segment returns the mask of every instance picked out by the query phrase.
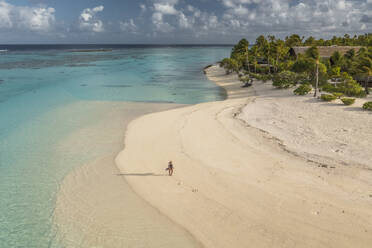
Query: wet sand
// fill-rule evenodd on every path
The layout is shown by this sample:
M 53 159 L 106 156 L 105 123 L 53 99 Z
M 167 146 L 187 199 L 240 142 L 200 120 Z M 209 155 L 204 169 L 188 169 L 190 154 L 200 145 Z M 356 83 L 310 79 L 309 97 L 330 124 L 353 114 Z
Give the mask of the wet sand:
M 127 125 L 131 120 L 148 113 L 165 110 L 182 106 L 174 104 L 140 103 L 110 103 L 99 102 L 95 103 L 78 103 L 76 104 L 95 104 L 98 111 L 103 113 L 101 119 L 70 135 L 60 142 L 56 153 L 69 153 L 84 156 L 84 152 L 97 149 L 94 144 L 98 144 L 107 150 L 97 150 L 97 159 L 77 168 L 67 175 L 61 185 L 57 198 L 54 220 L 58 231 L 57 239 L 66 247 L 175 247 L 202 247 L 191 234 L 154 208 L 144 200 L 135 194 L 127 183 L 124 177 L 137 176 L 141 178 L 154 177 L 164 178 L 163 174 L 154 175 L 146 174 L 123 175 L 117 168 L 114 162 L 115 156 L 123 147 L 124 134 Z M 67 106 L 71 108 L 78 108 L 78 106 Z

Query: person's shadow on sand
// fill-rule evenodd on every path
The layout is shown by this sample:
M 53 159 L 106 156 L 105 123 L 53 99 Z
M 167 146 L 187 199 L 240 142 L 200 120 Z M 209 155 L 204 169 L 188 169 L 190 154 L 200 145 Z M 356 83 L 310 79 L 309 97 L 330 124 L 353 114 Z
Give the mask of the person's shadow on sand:
M 119 176 L 168 176 L 167 174 L 163 174 L 147 173 L 120 173 L 116 175 Z

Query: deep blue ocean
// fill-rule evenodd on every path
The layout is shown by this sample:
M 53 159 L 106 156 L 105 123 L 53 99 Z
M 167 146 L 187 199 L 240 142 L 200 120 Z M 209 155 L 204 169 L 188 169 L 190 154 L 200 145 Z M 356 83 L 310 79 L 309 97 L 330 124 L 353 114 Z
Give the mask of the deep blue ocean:
M 190 104 L 225 99 L 224 91 L 206 78 L 202 71 L 203 67 L 229 56 L 232 46 L 181 46 L 111 45 L 0 45 L 0 248 L 21 247 L 59 247 L 54 243 L 53 214 L 56 193 L 64 176 L 81 163 L 94 158 L 96 151 L 88 151 L 63 157 L 56 157 L 59 141 L 80 128 L 100 117 L 99 111 L 80 111 L 67 108 L 77 102 L 83 102 L 88 110 L 91 102 L 160 102 Z M 101 51 L 81 51 L 81 49 L 105 49 Z

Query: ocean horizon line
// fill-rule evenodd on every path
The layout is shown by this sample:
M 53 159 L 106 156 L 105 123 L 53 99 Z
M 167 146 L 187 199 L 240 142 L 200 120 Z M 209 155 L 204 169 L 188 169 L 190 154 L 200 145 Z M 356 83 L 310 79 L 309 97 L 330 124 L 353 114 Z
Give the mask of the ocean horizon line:
M 105 49 L 116 50 L 124 49 L 147 48 L 200 48 L 223 47 L 233 47 L 233 45 L 227 44 L 103 44 L 105 43 L 99 44 L 94 44 L 90 43 L 84 44 L 79 44 L 0 44 L 0 50 L 3 52 L 21 51 L 46 50 L 96 50 L 100 49 L 105 50 Z
M 11 44 L 3 43 L 4 44 L 0 44 L 0 46 L 53 46 L 71 46 L 76 45 L 83 46 L 81 45 L 96 46 L 101 46 L 99 45 L 108 46 L 159 46 L 163 47 L 166 46 L 218 46 L 232 46 L 235 44 L 221 44 L 215 43 L 217 44 L 195 43 L 171 43 L 167 44 L 149 43 L 15 43 Z

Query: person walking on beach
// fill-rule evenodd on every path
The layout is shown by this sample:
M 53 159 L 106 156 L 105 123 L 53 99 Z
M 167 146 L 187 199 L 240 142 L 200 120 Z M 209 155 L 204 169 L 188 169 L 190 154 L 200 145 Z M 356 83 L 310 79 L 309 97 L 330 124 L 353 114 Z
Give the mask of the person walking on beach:
M 166 169 L 168 172 L 170 177 L 171 175 L 172 177 L 173 171 L 173 165 L 172 161 L 169 161 L 168 166 Z

